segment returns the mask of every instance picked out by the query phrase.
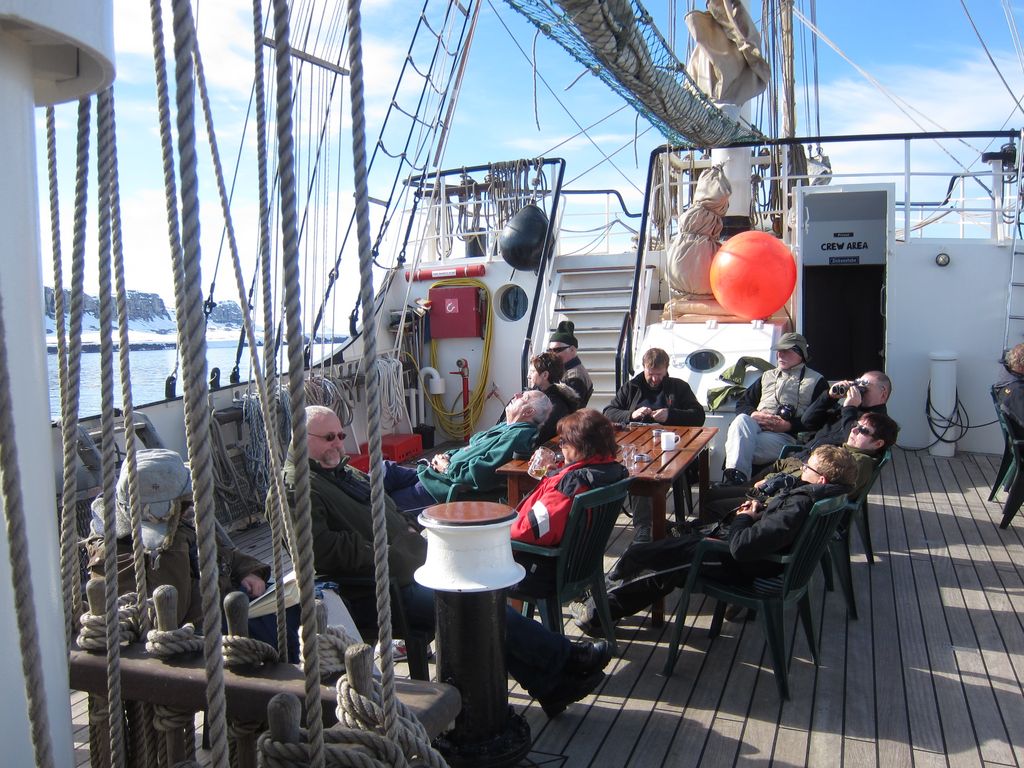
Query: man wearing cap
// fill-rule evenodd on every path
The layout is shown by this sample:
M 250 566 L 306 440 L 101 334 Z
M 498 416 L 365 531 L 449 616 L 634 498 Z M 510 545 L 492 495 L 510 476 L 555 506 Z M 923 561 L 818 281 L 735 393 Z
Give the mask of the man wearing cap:
M 765 373 L 745 391 L 736 405 L 737 416 L 729 427 L 725 445 L 726 455 L 723 485 L 741 485 L 747 483 L 752 473 L 752 464 L 764 464 L 775 460 L 784 446 L 796 442 L 796 434 L 807 429 L 801 418 L 819 396 L 828 394 L 828 384 L 826 379 L 806 365 L 808 346 L 806 339 L 799 333 L 785 333 L 772 349 L 777 353 L 777 367 Z
M 579 408 L 586 407 L 593 393 L 594 386 L 589 373 L 577 355 L 578 341 L 574 334 L 574 323 L 568 320 L 559 322 L 555 332 L 550 337 L 547 351 L 557 354 L 564 367 L 563 381 L 577 392 L 580 402 Z

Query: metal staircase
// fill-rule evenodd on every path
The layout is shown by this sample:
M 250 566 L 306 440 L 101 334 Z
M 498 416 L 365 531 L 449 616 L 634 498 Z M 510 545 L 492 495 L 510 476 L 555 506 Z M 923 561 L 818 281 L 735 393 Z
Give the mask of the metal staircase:
M 1019 343 L 1024 342 L 1024 244 L 1017 243 L 1013 253 L 1009 286 L 1008 287 L 1006 325 L 1004 335 L 1003 348 L 1007 349 Z
M 600 410 L 610 402 L 615 392 L 615 356 L 624 317 L 628 313 L 636 255 L 632 253 L 609 254 L 601 264 L 595 265 L 593 256 L 579 259 L 575 257 L 560 257 L 556 263 L 556 279 L 553 286 L 555 294 L 549 326 L 549 335 L 562 319 L 571 320 L 575 326 L 575 334 L 579 342 L 579 356 L 594 381 L 594 393 L 588 406 Z M 645 290 L 641 295 L 639 305 L 644 313 L 649 299 Z M 648 275 L 653 275 L 654 266 L 648 266 Z M 644 284 L 649 285 L 651 280 L 645 280 Z

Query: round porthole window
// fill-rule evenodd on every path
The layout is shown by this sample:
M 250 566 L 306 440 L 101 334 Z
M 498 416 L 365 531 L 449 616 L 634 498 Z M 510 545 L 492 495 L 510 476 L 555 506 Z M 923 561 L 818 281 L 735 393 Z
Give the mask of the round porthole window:
M 701 373 L 713 370 L 721 366 L 724 362 L 724 358 L 721 353 L 708 349 L 700 349 L 691 353 L 686 357 L 685 364 L 689 369 L 697 373 Z
M 514 284 L 509 284 L 499 289 L 497 293 L 497 312 L 502 319 L 509 321 L 517 321 L 524 317 L 527 311 L 529 302 L 526 292 L 519 286 Z

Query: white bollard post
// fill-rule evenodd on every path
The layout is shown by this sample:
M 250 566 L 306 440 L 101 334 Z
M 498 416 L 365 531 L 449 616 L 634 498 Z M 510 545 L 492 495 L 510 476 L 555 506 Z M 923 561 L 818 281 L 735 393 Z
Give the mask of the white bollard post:
M 934 430 L 946 440 L 958 437 L 958 428 L 950 427 L 950 422 L 956 418 L 956 375 L 957 357 L 954 352 L 941 351 L 930 353 L 931 368 L 930 383 L 930 403 L 929 418 L 934 426 Z M 939 440 L 929 448 L 930 455 L 949 458 L 955 454 L 955 443 Z

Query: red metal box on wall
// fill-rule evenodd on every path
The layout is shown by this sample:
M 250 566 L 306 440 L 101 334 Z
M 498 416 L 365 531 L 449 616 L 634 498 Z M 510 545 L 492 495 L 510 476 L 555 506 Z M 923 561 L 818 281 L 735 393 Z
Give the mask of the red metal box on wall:
M 429 298 L 431 302 L 430 317 L 430 336 L 435 339 L 483 337 L 483 299 L 479 288 L 471 286 L 453 286 L 451 287 L 437 287 L 429 289 Z

